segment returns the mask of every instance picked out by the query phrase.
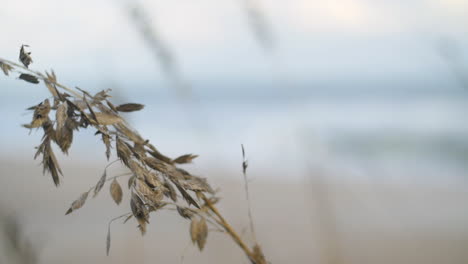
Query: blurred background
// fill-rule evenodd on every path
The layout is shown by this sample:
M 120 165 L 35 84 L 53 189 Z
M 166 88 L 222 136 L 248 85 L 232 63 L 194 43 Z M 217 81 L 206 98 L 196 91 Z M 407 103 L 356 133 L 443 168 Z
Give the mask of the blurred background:
M 92 93 L 111 88 L 114 103 L 145 103 L 145 110 L 127 115 L 130 123 L 165 154 L 173 157 L 189 153 L 201 155 L 187 169 L 205 177 L 221 191 L 221 209 L 247 240 L 253 241 L 248 229 L 247 206 L 243 189 L 241 143 L 245 145 L 249 162 L 250 194 L 257 235 L 269 261 L 276 263 L 468 263 L 468 39 L 468 2 L 461 0 L 415 0 L 403 1 L 333 0 L 323 1 L 301 0 L 281 1 L 269 0 L 75 1 L 42 0 L 38 1 L 2 0 L 0 12 L 1 37 L 0 57 L 17 61 L 21 44 L 29 44 L 34 62 L 29 68 L 41 71 L 53 69 L 62 83 L 70 87 L 78 86 Z M 69 157 L 57 153 L 64 175 L 62 187 L 55 188 L 49 176 L 42 177 L 40 162 L 32 157 L 43 133 L 26 130 L 19 125 L 30 122 L 31 114 L 25 109 L 42 101 L 49 94 L 45 88 L 0 75 L 0 107 L 3 127 L 0 139 L 0 235 L 0 263 L 248 263 L 241 251 L 224 234 L 210 233 L 205 251 L 201 253 L 190 243 L 189 223 L 169 211 L 152 215 L 148 233 L 141 238 L 134 222 L 112 224 L 111 256 L 105 257 L 106 226 L 110 219 L 129 211 L 129 205 L 115 206 L 106 190 L 74 214 L 63 216 L 71 202 L 98 181 L 106 164 L 105 149 L 91 131 L 82 131 L 75 139 Z M 108 174 L 118 174 L 124 169 L 114 165 Z

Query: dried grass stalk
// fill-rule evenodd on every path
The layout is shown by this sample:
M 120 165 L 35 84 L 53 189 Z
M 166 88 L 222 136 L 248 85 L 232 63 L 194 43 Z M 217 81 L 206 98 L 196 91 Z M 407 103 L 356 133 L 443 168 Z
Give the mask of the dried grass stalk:
M 132 213 L 123 215 L 127 217 L 126 222 L 135 217 L 142 235 L 146 233 L 151 213 L 164 209 L 176 209 L 180 216 L 186 219 L 191 219 L 190 231 L 191 237 L 201 251 L 205 247 L 209 230 L 208 225 L 213 225 L 217 229 L 221 228 L 241 247 L 252 263 L 257 264 L 262 263 L 261 249 L 249 248 L 223 217 L 214 205 L 219 199 L 206 179 L 195 175 L 177 166 L 192 162 L 197 156 L 190 153 L 173 159 L 163 154 L 154 146 L 126 123 L 124 118 L 118 113 L 142 110 L 144 105 L 136 104 L 126 104 L 115 107 L 108 99 L 110 90 L 103 90 L 94 95 L 77 87 L 71 89 L 57 82 L 57 77 L 53 71 L 43 74 L 27 68 L 32 61 L 30 52 L 26 52 L 23 45 L 20 51 L 20 60 L 22 65 L 0 58 L 0 67 L 6 76 L 12 71 L 20 73 L 20 79 L 33 83 L 43 82 L 54 100 L 52 105 L 48 99 L 28 109 L 33 111 L 31 123 L 23 126 L 29 129 L 41 128 L 44 134 L 41 143 L 38 147 L 34 159 L 42 155 L 43 171 L 51 174 L 54 184 L 58 186 L 62 172 L 52 148 L 53 143 L 60 147 L 61 151 L 67 154 L 72 145 L 74 132 L 86 129 L 91 129 L 101 136 L 107 159 L 111 156 L 111 145 L 115 141 L 116 156 L 129 171 L 121 175 L 108 177 L 106 168 L 96 184 L 72 203 L 66 214 L 70 214 L 84 205 L 91 190 L 94 197 L 101 191 L 106 182 L 110 181 L 110 195 L 117 205 L 123 201 L 123 190 L 116 178 L 129 175 L 128 188 L 131 194 L 129 200 Z M 110 222 L 106 243 L 106 253 L 110 248 Z M 182 197 L 184 201 L 178 201 L 178 197 Z

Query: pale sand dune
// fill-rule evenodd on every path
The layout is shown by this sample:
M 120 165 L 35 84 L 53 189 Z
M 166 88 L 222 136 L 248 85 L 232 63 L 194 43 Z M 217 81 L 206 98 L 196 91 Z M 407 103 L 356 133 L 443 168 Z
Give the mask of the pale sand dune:
M 254 181 L 251 185 L 252 206 L 256 224 L 258 240 L 262 243 L 265 253 L 272 263 L 389 263 L 435 263 L 468 263 L 468 209 L 465 204 L 468 199 L 467 186 L 446 187 L 382 185 L 345 182 L 327 186 L 323 180 L 309 180 L 305 183 L 267 182 Z M 117 207 L 109 197 L 107 185 L 97 198 L 88 200 L 84 207 L 68 216 L 63 215 L 71 202 L 96 182 L 103 170 L 98 166 L 87 167 L 85 163 L 79 166 L 64 162 L 63 167 L 65 178 L 63 185 L 58 189 L 54 187 L 49 176 L 41 177 L 41 168 L 28 158 L 23 162 L 4 159 L 0 162 L 2 176 L 0 180 L 0 204 L 6 213 L 13 211 L 19 215 L 27 236 L 40 248 L 40 263 L 52 264 L 57 263 L 181 263 L 181 256 L 185 255 L 185 263 L 249 263 L 235 244 L 222 234 L 213 232 L 209 234 L 208 243 L 204 252 L 200 254 L 190 243 L 188 233 L 189 223 L 169 211 L 151 216 L 148 232 L 143 239 L 139 234 L 135 222 L 131 221 L 124 225 L 115 222 L 112 227 L 112 244 L 110 257 L 105 256 L 106 221 L 130 210 L 127 203 Z M 246 208 L 240 175 L 230 172 L 224 178 L 216 177 L 211 180 L 212 185 L 222 188 L 221 210 L 239 231 L 247 228 Z M 212 175 L 220 175 L 219 170 L 212 170 Z M 0 261 L 6 258 L 2 249 Z M 245 238 L 251 237 L 244 231 Z

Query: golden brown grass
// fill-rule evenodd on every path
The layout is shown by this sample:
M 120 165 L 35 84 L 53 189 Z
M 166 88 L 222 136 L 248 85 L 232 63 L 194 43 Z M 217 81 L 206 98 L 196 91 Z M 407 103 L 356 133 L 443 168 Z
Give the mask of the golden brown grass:
M 164 209 L 177 211 L 180 216 L 191 221 L 189 233 L 193 242 L 201 251 L 205 246 L 210 228 L 228 234 L 244 252 L 251 262 L 255 264 L 267 263 L 260 247 L 256 242 L 252 247 L 247 245 L 217 209 L 216 204 L 219 200 L 206 179 L 194 175 L 178 166 L 189 163 L 198 156 L 187 153 L 174 159 L 164 155 L 154 146 L 127 123 L 120 113 L 143 110 L 143 105 L 133 103 L 114 106 L 109 99 L 109 90 L 103 90 L 94 95 L 77 87 L 71 89 L 59 83 L 54 72 L 44 74 L 27 68 L 32 62 L 31 53 L 25 50 L 26 44 L 20 48 L 19 60 L 23 65 L 0 58 L 0 67 L 7 76 L 13 72 L 20 74 L 19 79 L 34 84 L 44 83 L 52 97 L 27 109 L 33 110 L 32 121 L 23 127 L 30 129 L 42 129 L 44 134 L 36 152 L 35 158 L 42 157 L 43 171 L 50 174 L 56 187 L 60 185 L 60 178 L 63 174 L 51 145 L 56 144 L 65 155 L 73 144 L 73 135 L 83 129 L 95 129 L 95 135 L 101 137 L 107 159 L 111 159 L 113 147 L 118 160 L 128 169 L 127 173 L 108 177 L 107 169 L 113 162 L 106 166 L 103 174 L 94 186 L 80 195 L 65 213 L 69 214 L 84 206 L 91 191 L 94 197 L 99 194 L 105 184 L 112 181 L 109 187 L 111 196 L 118 205 L 123 200 L 123 191 L 118 179 L 128 177 L 127 186 L 131 195 L 129 200 L 131 212 L 115 218 L 109 221 L 107 241 L 107 254 L 110 248 L 110 226 L 113 221 L 126 217 L 125 223 L 134 217 L 143 236 L 146 232 L 151 214 Z

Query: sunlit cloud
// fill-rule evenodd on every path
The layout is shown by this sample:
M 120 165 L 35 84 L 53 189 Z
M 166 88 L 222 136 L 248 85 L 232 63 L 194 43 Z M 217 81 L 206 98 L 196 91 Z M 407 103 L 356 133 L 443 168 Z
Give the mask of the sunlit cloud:
M 348 29 L 349 30 L 358 29 L 367 26 L 372 18 L 371 13 L 372 11 L 369 6 L 355 1 L 343 0 L 338 1 L 334 0 L 330 1 L 300 1 L 293 10 L 297 14 L 291 17 L 295 18 L 304 25 L 306 28 L 318 30 Z

